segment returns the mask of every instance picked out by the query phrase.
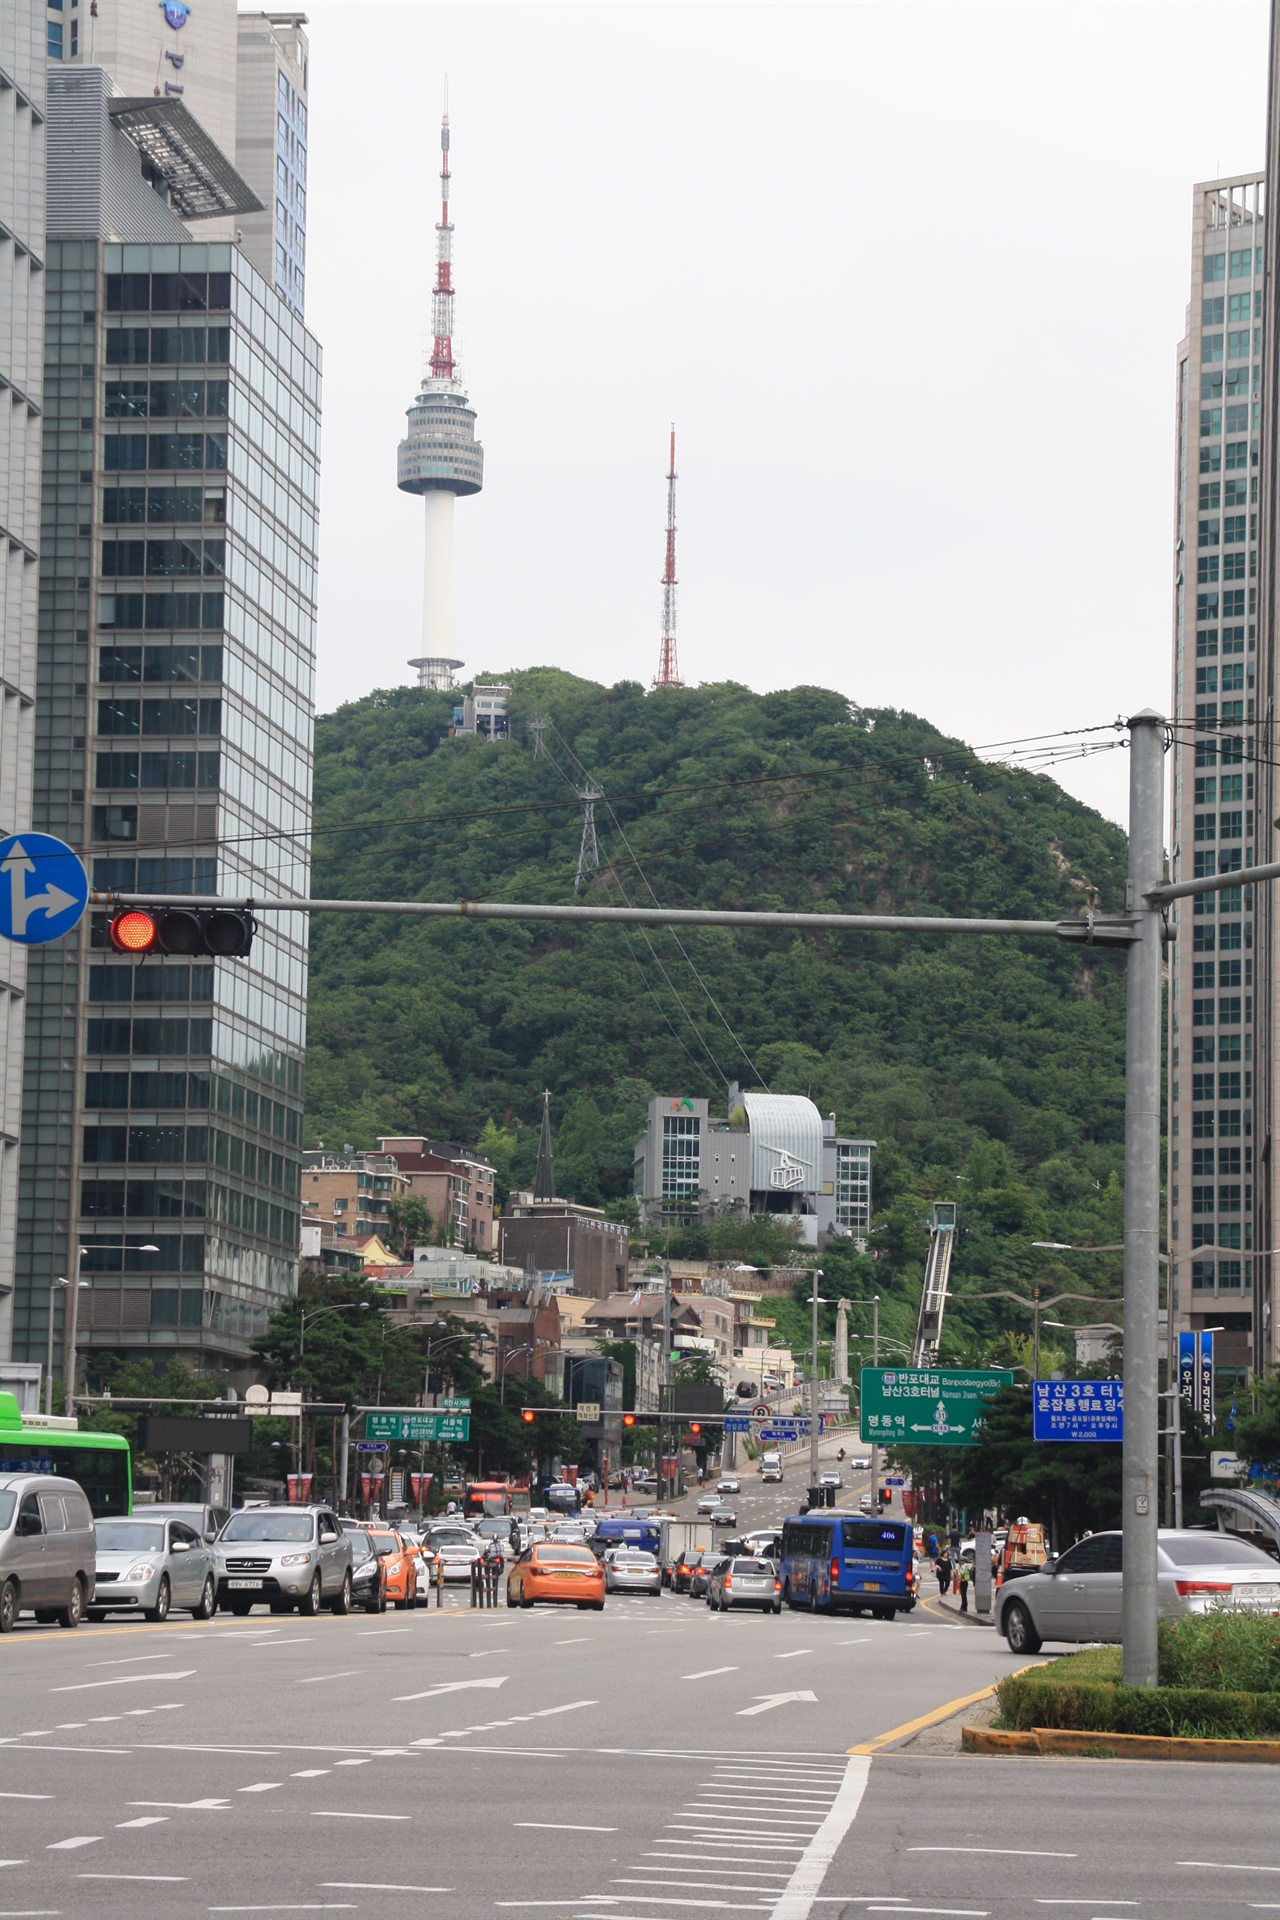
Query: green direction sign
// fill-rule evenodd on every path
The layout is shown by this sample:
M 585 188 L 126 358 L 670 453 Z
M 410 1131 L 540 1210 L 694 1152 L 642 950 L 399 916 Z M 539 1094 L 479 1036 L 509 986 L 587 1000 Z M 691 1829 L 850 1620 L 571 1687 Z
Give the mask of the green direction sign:
M 402 1413 L 380 1413 L 372 1410 L 365 1415 L 366 1436 L 371 1439 L 400 1440 L 418 1442 L 464 1442 L 470 1439 L 470 1413 L 455 1413 L 429 1409 L 420 1412 Z
M 985 1400 L 1000 1387 L 1014 1382 L 1011 1370 L 891 1369 L 864 1367 L 861 1371 L 861 1409 L 860 1436 L 863 1443 L 904 1446 L 969 1446 L 977 1444 L 985 1413 Z

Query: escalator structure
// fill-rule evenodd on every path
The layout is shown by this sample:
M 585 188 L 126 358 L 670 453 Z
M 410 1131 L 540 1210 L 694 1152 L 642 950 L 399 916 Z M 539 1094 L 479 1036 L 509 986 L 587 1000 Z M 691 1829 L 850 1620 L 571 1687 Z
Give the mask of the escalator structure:
M 911 1364 L 913 1368 L 930 1368 L 937 1366 L 956 1229 L 956 1207 L 954 1203 L 936 1202 L 928 1218 L 930 1242 Z

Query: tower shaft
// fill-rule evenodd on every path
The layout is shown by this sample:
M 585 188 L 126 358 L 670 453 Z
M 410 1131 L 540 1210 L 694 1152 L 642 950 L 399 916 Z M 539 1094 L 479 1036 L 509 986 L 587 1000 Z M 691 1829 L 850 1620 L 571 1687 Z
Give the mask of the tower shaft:
M 452 227 L 449 216 L 451 177 L 449 163 L 450 135 L 447 110 L 442 117 L 441 138 L 441 218 L 437 224 L 436 277 L 433 293 L 433 348 L 431 362 L 432 379 L 452 380 L 454 369 L 452 339 L 454 312 L 454 292 L 452 284 Z
M 652 685 L 681 687 L 677 656 L 676 629 L 677 607 L 675 487 L 677 476 L 675 464 L 675 431 L 673 425 L 670 435 L 670 462 L 667 477 L 667 516 L 665 562 L 662 580 L 663 590 L 662 631 L 659 668 Z

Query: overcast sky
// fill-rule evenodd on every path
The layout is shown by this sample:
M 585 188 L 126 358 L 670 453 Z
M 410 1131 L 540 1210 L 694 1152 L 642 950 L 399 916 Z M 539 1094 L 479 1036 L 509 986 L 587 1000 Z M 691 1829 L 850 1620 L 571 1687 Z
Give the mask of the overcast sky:
M 470 674 L 549 664 L 601 681 L 652 678 L 658 664 L 668 423 L 679 433 L 679 660 L 686 683 L 732 679 L 762 691 L 804 683 L 837 688 L 859 704 L 903 706 L 978 745 L 1108 722 L 1119 713 L 1168 704 L 1175 355 L 1187 304 L 1192 182 L 1259 168 L 1264 150 L 1267 7 L 1259 0 L 1200 4 L 514 4 L 320 0 L 312 5 L 308 321 L 325 348 L 318 708 L 414 679 L 405 661 L 421 649 L 421 503 L 396 489 L 396 449 L 429 342 L 441 87 L 450 76 L 458 351 L 485 448 L 485 491 L 456 507 L 454 647 Z M 1055 771 L 1064 786 L 1123 821 L 1128 756 L 1114 751 Z

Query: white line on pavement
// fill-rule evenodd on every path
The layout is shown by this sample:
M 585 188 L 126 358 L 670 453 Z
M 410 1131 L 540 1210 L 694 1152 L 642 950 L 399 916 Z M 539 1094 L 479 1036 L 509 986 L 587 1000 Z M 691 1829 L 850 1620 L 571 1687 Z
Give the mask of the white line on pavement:
M 415 1630 L 408 1627 L 396 1628 L 395 1627 L 367 1630 L 359 1630 L 356 1637 L 378 1637 L 386 1635 L 411 1633 Z
M 831 1862 L 857 1815 L 869 1776 L 870 1756 L 851 1756 L 842 1781 L 829 1812 L 794 1869 L 790 1882 L 773 1909 L 771 1920 L 807 1920 Z
M 50 1844 L 47 1850 L 73 1850 L 91 1844 L 99 1842 L 103 1836 L 74 1836 L 59 1842 Z
M 455 1889 L 444 1887 L 436 1887 L 391 1883 L 335 1883 L 319 1883 L 322 1890 L 408 1891 L 422 1893 L 449 1893 Z
M 51 1795 L 15 1792 L 0 1792 L 0 1798 L 4 1798 L 28 1800 L 49 1800 L 55 1797 Z
M 50 1691 L 55 1694 L 117 1686 L 123 1684 L 157 1680 L 166 1682 L 190 1677 L 198 1670 L 185 1670 L 161 1675 L 142 1675 L 118 1676 L 110 1680 L 61 1686 Z
M 1007 1855 L 1022 1857 L 1077 1858 L 1077 1853 L 1041 1850 L 945 1845 L 914 1845 L 905 1850 L 912 1852 L 981 1854 Z
M 583 1831 L 610 1833 L 618 1831 L 618 1827 L 608 1826 L 582 1825 L 573 1823 L 522 1821 L 513 1823 L 517 1828 L 530 1828 L 552 1830 Z
M 355 1677 L 365 1670 L 344 1670 L 338 1672 L 300 1678 L 294 1683 L 299 1684 L 313 1684 L 324 1681 L 345 1677 Z
M 686 1680 L 695 1680 L 741 1670 L 736 1666 L 722 1666 L 714 1669 L 702 1670 L 681 1677 Z
M 315 1778 L 325 1776 L 332 1770 L 328 1768 L 311 1768 L 292 1773 L 291 1777 L 298 1778 Z
M 77 1877 L 87 1880 L 176 1883 L 185 1882 L 188 1877 L 175 1875 L 154 1875 L 111 1873 L 82 1873 Z
M 111 1667 L 128 1664 L 154 1663 L 160 1661 L 171 1661 L 179 1656 L 172 1654 L 157 1653 L 147 1656 L 137 1656 L 100 1662 L 85 1663 L 88 1671 L 96 1668 Z
M 812 1653 L 814 1649 L 799 1648 L 773 1656 L 778 1659 L 786 1659 Z
M 312 1817 L 392 1821 L 408 1821 L 413 1817 L 409 1815 L 363 1812 L 354 1812 L 319 1810 L 313 1810 Z
M 247 1905 L 212 1907 L 206 1910 L 211 1913 L 279 1913 L 309 1911 L 356 1911 L 356 1903 L 293 1903 L 291 1904 L 257 1905 Z
M 225 1798 L 210 1798 L 196 1799 L 190 1803 L 139 1801 L 127 1803 L 137 1807 L 164 1808 L 172 1810 L 227 1810 L 231 1802 Z
M 1280 1867 L 1272 1866 L 1253 1865 L 1246 1863 L 1218 1863 L 1187 1860 L 1174 1863 L 1179 1867 L 1194 1868 L 1209 1868 L 1217 1870 L 1254 1871 L 1272 1873 L 1280 1873 Z
M 279 1782 L 260 1782 L 236 1790 L 242 1793 L 261 1793 L 278 1789 L 284 1784 Z
M 149 1827 L 156 1824 L 165 1824 L 168 1819 L 168 1815 L 151 1815 L 140 1817 L 120 1823 L 116 1823 L 117 1829 L 140 1829 Z
M 504 1685 L 508 1676 L 486 1676 L 471 1680 L 440 1683 L 420 1692 L 411 1695 L 394 1697 L 393 1703 L 406 1703 L 440 1696 L 459 1691 L 473 1689 L 494 1689 Z

